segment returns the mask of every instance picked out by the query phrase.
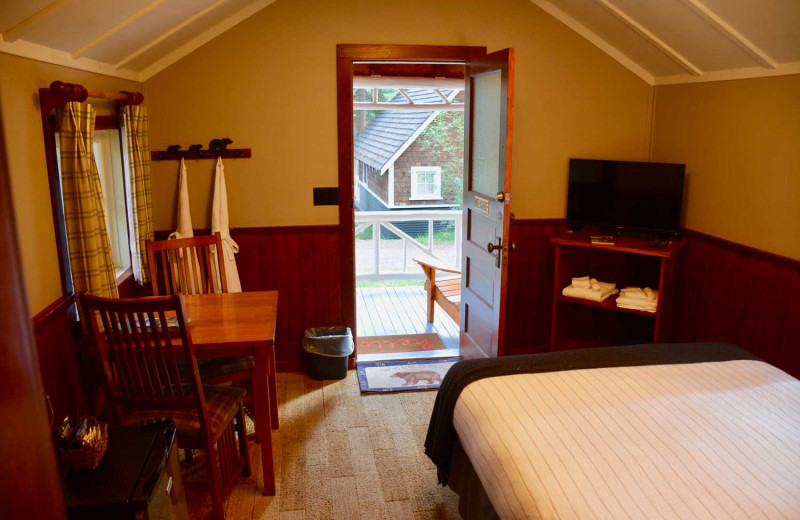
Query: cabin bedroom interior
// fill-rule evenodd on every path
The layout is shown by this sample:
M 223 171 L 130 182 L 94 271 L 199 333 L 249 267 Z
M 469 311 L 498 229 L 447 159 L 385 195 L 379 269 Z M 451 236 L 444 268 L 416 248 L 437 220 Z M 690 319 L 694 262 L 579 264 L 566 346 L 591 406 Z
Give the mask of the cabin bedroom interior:
M 766 441 L 741 444 L 745 460 L 762 458 L 760 498 L 732 514 L 726 501 L 715 502 L 725 518 L 745 518 L 756 510 L 766 519 L 800 516 L 800 5 L 795 0 L 666 0 L 657 6 L 635 0 L 410 0 L 400 4 L 351 0 L 0 1 L 0 248 L 3 347 L 0 349 L 1 409 L 7 424 L 0 428 L 0 518 L 90 518 L 74 501 L 86 500 L 93 470 L 68 474 L 55 434 L 65 416 L 93 416 L 117 429 L 120 408 L 107 382 L 125 377 L 103 369 L 96 346 L 66 281 L 60 223 L 42 124 L 57 119 L 40 111 L 40 93 L 55 81 L 81 85 L 93 93 L 141 92 L 147 110 L 150 152 L 228 137 L 246 158 L 224 157 L 230 235 L 243 294 L 275 296 L 267 357 L 252 343 L 236 359 L 253 359 L 248 378 L 223 384 L 248 397 L 199 439 L 220 430 L 221 483 L 215 492 L 190 486 L 193 477 L 206 478 L 205 450 L 174 450 L 177 474 L 169 474 L 168 494 L 177 517 L 229 519 L 648 518 L 647 509 L 669 494 L 650 495 L 646 485 L 603 513 L 592 509 L 592 498 L 566 498 L 563 504 L 544 477 L 528 501 L 503 495 L 467 441 L 487 430 L 465 430 L 480 397 L 503 404 L 520 390 L 501 375 L 463 388 L 463 399 L 450 403 L 449 434 L 456 443 L 439 446 L 433 433 L 449 401 L 436 391 L 364 392 L 353 358 L 342 380 L 309 377 L 315 357 L 304 352 L 304 332 L 313 327 L 349 326 L 357 338 L 352 77 L 369 78 L 369 64 L 429 61 L 468 66 L 488 54 L 511 48 L 513 122 L 508 117 L 507 165 L 513 172 L 499 203 L 505 247 L 492 364 L 502 375 L 511 373 L 507 359 L 555 360 L 554 339 L 566 326 L 555 316 L 564 280 L 594 272 L 557 272 L 570 241 L 566 223 L 570 158 L 679 163 L 687 166 L 675 252 L 652 284 L 667 275 L 672 283 L 669 315 L 658 318 L 649 344 L 712 345 L 704 355 L 675 345 L 675 360 L 646 348 L 639 361 L 617 363 L 594 347 L 576 366 L 609 373 L 610 386 L 630 377 L 629 369 L 646 374 L 652 385 L 641 392 L 676 391 L 655 386 L 703 381 L 702 396 L 720 396 L 716 404 L 701 399 L 664 407 L 664 416 L 680 412 L 679 406 L 716 406 L 734 416 L 769 412 L 789 454 L 773 452 Z M 147 156 L 153 240 L 165 240 L 179 225 L 179 161 Z M 209 235 L 219 177 L 212 161 L 186 159 L 190 219 L 196 236 Z M 431 307 L 450 330 L 461 327 L 462 355 L 473 358 L 475 350 L 465 349 L 465 305 Z M 153 294 L 149 283 L 139 284 L 131 269 L 116 278 L 119 298 L 147 298 Z M 724 427 L 752 427 L 710 417 L 690 420 L 698 438 L 713 438 Z M 574 313 L 576 327 L 589 327 L 621 313 L 584 305 Z M 747 387 L 731 389 L 702 367 L 734 364 Z M 738 489 L 739 466 L 707 473 L 720 489 Z M 189 296 L 181 344 L 202 343 Z M 99 118 L 121 114 L 115 100 L 88 97 Z M 549 389 L 570 386 L 559 375 L 527 373 Z M 441 80 L 444 69 L 415 69 L 415 76 Z M 607 490 L 586 474 L 601 503 Z M 605 338 L 580 345 L 624 345 Z M 470 288 L 464 261 L 461 291 Z M 592 253 L 576 266 L 595 266 Z

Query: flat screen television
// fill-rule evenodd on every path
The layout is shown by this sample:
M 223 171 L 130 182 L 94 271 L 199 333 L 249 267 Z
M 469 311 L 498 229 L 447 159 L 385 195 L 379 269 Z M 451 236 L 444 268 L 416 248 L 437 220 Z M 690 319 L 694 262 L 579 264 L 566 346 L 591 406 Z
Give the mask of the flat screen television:
M 571 230 L 589 225 L 623 233 L 627 232 L 669 235 L 677 233 L 680 227 L 685 173 L 685 164 L 583 159 L 570 159 L 567 210 L 567 225 Z

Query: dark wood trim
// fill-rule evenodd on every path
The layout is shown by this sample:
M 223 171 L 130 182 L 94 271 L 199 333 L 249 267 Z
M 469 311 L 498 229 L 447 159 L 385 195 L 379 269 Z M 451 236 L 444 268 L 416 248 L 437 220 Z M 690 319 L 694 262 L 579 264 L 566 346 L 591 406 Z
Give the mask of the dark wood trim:
M 460 65 L 429 63 L 404 64 L 386 63 L 379 64 L 369 63 L 355 63 L 353 67 L 353 72 L 354 76 L 372 76 L 376 75 L 392 77 L 422 77 L 435 78 L 464 79 L 465 75 L 465 70 L 464 65 Z
M 800 271 L 800 260 L 794 259 L 723 239 L 712 235 L 689 229 L 682 229 L 683 236 L 696 239 L 733 252 L 738 254 L 757 259 L 789 269 Z
M 465 62 L 472 58 L 486 54 L 486 47 L 419 45 L 354 44 L 338 44 L 337 49 L 337 57 L 349 59 L 353 61 L 380 60 L 392 61 L 405 60 L 428 62 L 440 61 L 447 62 Z
M 50 304 L 44 309 L 33 317 L 33 324 L 34 332 L 38 334 L 44 330 L 53 320 L 59 317 L 66 312 L 66 309 L 75 303 L 75 299 L 73 295 L 63 295 Z
M 50 116 L 50 111 L 62 101 L 51 93 L 49 88 L 40 88 L 39 97 L 47 171 L 48 176 L 51 211 L 55 234 L 61 282 L 62 295 L 69 295 L 72 291 L 72 280 L 67 268 L 69 264 L 68 257 L 66 230 L 63 224 L 63 205 L 59 194 L 61 190 L 56 155 L 55 132 L 56 127 L 55 118 Z
M 342 285 L 341 295 L 342 315 L 345 325 L 350 327 L 354 335 L 357 334 L 355 316 L 355 255 L 353 169 L 354 160 L 353 119 L 352 115 L 353 109 L 352 83 L 353 77 L 353 56 L 342 57 L 343 50 L 358 55 L 358 50 L 352 46 L 340 46 L 337 49 L 337 108 L 339 194 L 340 254 L 341 281 Z
M 338 233 L 342 230 L 339 225 L 309 225 L 305 226 L 279 226 L 231 228 L 231 236 L 256 236 L 271 235 L 293 233 Z M 175 230 L 155 230 L 154 234 L 155 240 L 164 240 Z M 194 236 L 210 235 L 210 229 L 206 228 L 193 229 Z

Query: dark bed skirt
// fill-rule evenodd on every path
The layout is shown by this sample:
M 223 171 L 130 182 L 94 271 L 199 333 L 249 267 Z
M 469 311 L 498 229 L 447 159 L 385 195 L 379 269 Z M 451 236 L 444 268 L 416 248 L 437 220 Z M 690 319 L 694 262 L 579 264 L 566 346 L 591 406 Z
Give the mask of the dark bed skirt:
M 451 468 L 448 486 L 459 495 L 458 509 L 463 520 L 499 520 L 499 517 L 495 511 L 479 477 L 476 472 L 469 458 L 461 445 L 460 440 L 453 443 L 451 458 Z

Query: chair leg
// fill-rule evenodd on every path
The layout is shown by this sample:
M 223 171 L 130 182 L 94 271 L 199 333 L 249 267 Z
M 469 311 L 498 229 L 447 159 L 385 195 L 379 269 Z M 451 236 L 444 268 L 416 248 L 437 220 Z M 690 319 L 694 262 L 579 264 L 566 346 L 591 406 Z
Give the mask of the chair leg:
M 242 470 L 242 476 L 247 477 L 251 476 L 251 469 L 247 441 L 246 426 L 243 405 L 240 403 L 239 411 L 237 415 L 237 427 L 240 450 L 240 456 L 244 457 L 244 466 Z
M 206 456 L 206 464 L 209 482 L 209 485 L 214 513 L 215 520 L 224 520 L 224 500 L 222 488 L 222 481 L 218 461 L 218 455 L 214 447 L 214 443 L 206 438 L 204 441 Z

